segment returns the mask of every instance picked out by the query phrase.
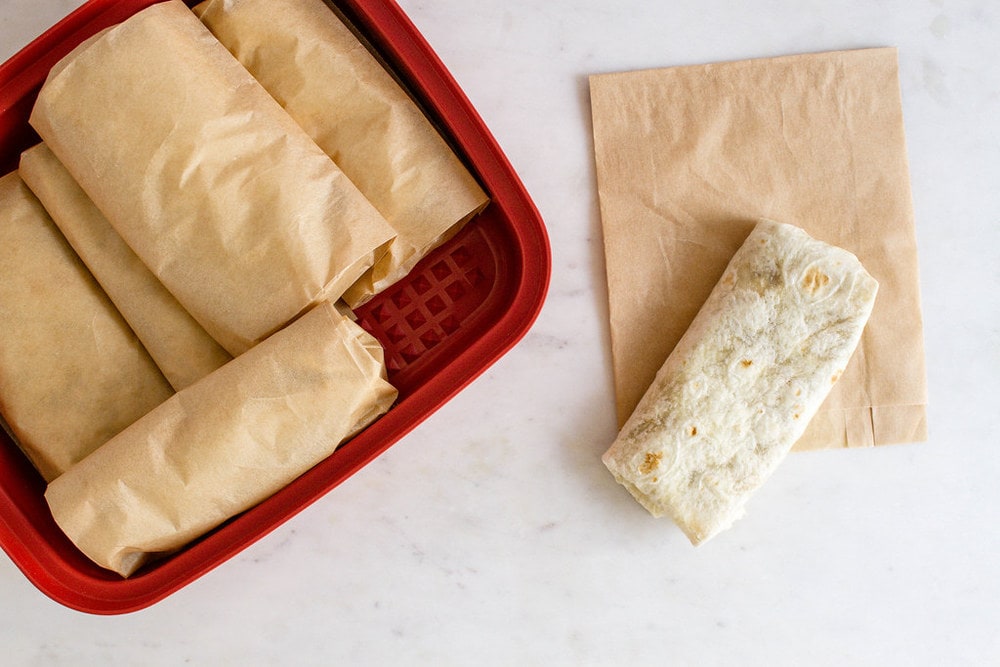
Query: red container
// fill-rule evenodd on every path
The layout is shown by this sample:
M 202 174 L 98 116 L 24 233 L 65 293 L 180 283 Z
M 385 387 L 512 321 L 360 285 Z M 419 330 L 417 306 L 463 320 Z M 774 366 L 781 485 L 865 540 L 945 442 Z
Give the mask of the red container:
M 93 564 L 70 543 L 55 524 L 44 500 L 44 482 L 6 435 L 0 432 L 0 546 L 39 589 L 65 606 L 96 614 L 124 613 L 149 606 L 228 559 L 281 524 L 374 459 L 462 389 L 523 337 L 540 310 L 548 285 L 550 258 L 546 234 L 537 210 L 490 133 L 435 54 L 393 0 L 336 0 L 336 4 L 414 95 L 453 144 L 492 198 L 487 210 L 447 244 L 425 259 L 406 279 L 358 310 L 359 322 L 385 346 L 390 381 L 401 391 L 399 401 L 386 415 L 283 490 L 256 507 L 241 514 L 169 558 L 148 566 L 126 580 Z M 157 0 L 91 0 L 0 66 L 0 175 L 16 168 L 20 152 L 39 141 L 27 122 L 35 97 L 50 67 L 87 37 L 134 14 Z

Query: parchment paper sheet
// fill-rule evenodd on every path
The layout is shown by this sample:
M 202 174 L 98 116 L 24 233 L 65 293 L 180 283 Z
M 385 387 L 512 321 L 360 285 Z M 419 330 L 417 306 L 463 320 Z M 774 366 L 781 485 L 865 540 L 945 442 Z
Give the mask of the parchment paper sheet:
M 180 390 L 226 363 L 231 357 L 187 312 L 133 252 L 62 165 L 43 142 L 22 153 L 19 171 L 23 179 L 42 203 L 58 227 L 117 308 L 174 389 Z
M 882 48 L 803 55 L 592 76 L 590 81 L 599 194 L 605 239 L 618 416 L 623 424 L 758 218 L 767 218 L 798 225 L 817 238 L 855 253 L 881 286 L 874 311 L 851 363 L 796 448 L 858 447 L 926 439 L 926 386 L 914 226 L 895 49 Z
M 330 454 L 343 441 L 386 412 L 397 393 L 385 380 L 382 351 L 376 340 L 328 304 L 322 304 L 254 348 L 177 394 L 51 484 L 45 495 L 57 523 L 83 552 L 100 565 L 127 576 L 152 557 L 173 551 L 236 514 L 261 502 Z
M 243 352 L 316 303 L 337 297 L 380 257 L 395 231 L 328 157 L 179 0 L 154 5 L 83 44 L 54 67 L 40 93 L 30 121 L 47 144 L 137 255 L 209 334 L 233 355 Z
M 55 478 L 142 415 L 167 399 L 174 392 L 121 316 L 60 233 L 42 206 L 15 171 L 0 179 L 0 412 L 24 452 L 47 481 Z
M 414 102 L 322 0 L 207 0 L 193 9 L 213 33 L 230 50 L 350 178 L 399 233 L 387 253 L 344 297 L 354 308 L 404 276 L 422 257 L 455 234 L 462 225 L 488 203 L 484 192 Z

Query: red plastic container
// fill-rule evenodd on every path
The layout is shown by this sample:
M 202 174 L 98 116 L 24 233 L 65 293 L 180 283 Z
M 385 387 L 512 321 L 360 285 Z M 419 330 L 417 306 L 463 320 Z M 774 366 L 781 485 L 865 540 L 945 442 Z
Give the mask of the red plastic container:
M 550 257 L 546 233 L 538 212 L 496 142 L 445 68 L 398 6 L 391 0 L 337 0 L 335 4 L 366 38 L 442 129 L 491 196 L 490 206 L 451 241 L 428 257 L 406 279 L 358 310 L 359 322 L 384 344 L 390 379 L 401 391 L 397 404 L 383 417 L 300 478 L 262 504 L 238 516 L 171 557 L 148 566 L 126 580 L 93 564 L 70 543 L 53 522 L 43 497 L 45 483 L 6 435 L 0 432 L 0 546 L 39 589 L 65 606 L 96 614 L 126 613 L 151 605 L 239 552 L 342 482 L 410 431 L 504 354 L 527 332 L 541 307 L 549 283 Z M 34 99 L 50 67 L 84 39 L 152 4 L 155 0 L 91 0 L 0 66 L 0 175 L 15 169 L 21 151 L 39 141 L 27 122 Z

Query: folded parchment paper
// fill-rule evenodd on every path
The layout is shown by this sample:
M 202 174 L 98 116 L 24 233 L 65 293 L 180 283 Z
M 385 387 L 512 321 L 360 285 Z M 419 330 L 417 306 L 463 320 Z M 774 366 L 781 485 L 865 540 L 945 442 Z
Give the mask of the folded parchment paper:
M 128 576 L 150 558 L 173 551 L 240 512 L 264 500 L 330 454 L 343 441 L 387 411 L 397 392 L 385 381 L 382 350 L 376 340 L 328 304 L 322 304 L 254 348 L 176 395 L 50 484 L 45 496 L 57 523 L 85 554 L 102 566 Z
M 355 307 L 408 273 L 421 258 L 444 242 L 487 203 L 487 196 L 414 102 L 322 0 L 208 0 L 194 7 L 194 12 L 353 181 L 399 233 L 386 254 L 343 298 Z
M 231 354 L 239 354 L 320 300 L 335 299 L 382 255 L 394 232 L 385 220 L 329 158 L 179 0 L 151 6 L 82 45 L 53 67 L 29 119 L 43 139 L 132 249 L 203 328 Z
M 592 76 L 591 93 L 599 194 L 605 239 L 614 366 L 619 421 L 625 421 L 759 217 L 797 224 L 813 236 L 854 253 L 880 285 L 878 301 L 853 360 L 795 448 L 802 449 L 867 446 L 926 439 L 926 387 L 914 228 L 895 49 L 885 48 L 785 57 Z
M 47 481 L 55 478 L 134 421 L 167 399 L 173 391 L 140 343 L 56 227 L 40 203 L 15 172 L 0 178 L 0 412 L 24 452 Z
M 225 363 L 232 358 L 188 313 L 133 252 L 45 144 L 40 144 L 22 153 L 19 171 L 24 181 L 39 199 L 71 245 L 128 323 L 163 374 L 175 390 L 181 390 Z

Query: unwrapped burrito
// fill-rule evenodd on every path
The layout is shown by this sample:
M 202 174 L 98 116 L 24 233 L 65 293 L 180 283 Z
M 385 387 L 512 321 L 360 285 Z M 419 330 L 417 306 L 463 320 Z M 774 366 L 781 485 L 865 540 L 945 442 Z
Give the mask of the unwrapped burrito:
M 376 340 L 328 304 L 323 304 L 212 374 L 178 393 L 51 484 L 45 495 L 57 523 L 85 554 L 101 566 L 127 576 L 153 557 L 174 551 L 231 517 L 263 501 L 330 454 L 344 440 L 359 431 L 387 410 L 397 393 L 384 379 L 382 349 Z
M 190 315 L 132 251 L 45 144 L 40 144 L 22 153 L 19 171 L 23 179 L 42 203 L 58 227 L 135 333 L 156 364 L 175 390 L 181 390 L 225 363 L 232 358 Z
M 20 447 L 47 481 L 55 478 L 174 393 L 172 389 L 121 316 L 60 233 L 36 197 L 15 172 L 0 178 L 0 412 Z
M 79 46 L 51 70 L 31 115 L 31 124 L 136 254 L 206 331 L 232 355 L 240 354 L 318 302 L 336 298 L 380 258 L 395 232 L 348 178 L 179 0 L 155 4 Z
M 406 275 L 421 258 L 451 237 L 469 219 L 487 204 L 488 197 L 410 97 L 322 0 L 208 0 L 195 7 L 194 12 L 353 181 L 398 232 L 386 255 L 345 294 L 345 300 L 355 307 Z
M 762 220 L 733 257 L 720 280 L 659 372 L 603 459 L 610 472 L 654 516 L 669 515 L 696 545 L 708 539 L 738 520 L 750 495 L 765 482 L 805 429 L 850 359 L 873 307 L 878 285 L 851 253 L 812 238 L 798 227 Z

